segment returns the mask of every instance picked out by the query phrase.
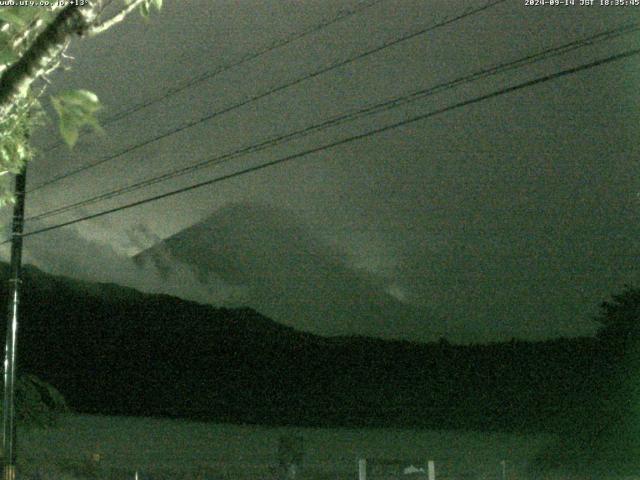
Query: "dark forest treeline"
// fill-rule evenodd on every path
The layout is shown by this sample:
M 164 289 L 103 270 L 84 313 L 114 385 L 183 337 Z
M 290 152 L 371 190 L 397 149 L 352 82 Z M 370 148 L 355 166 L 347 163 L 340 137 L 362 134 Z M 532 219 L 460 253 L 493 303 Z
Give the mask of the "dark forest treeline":
M 172 416 L 246 423 L 322 425 L 381 425 L 525 431 L 561 431 L 583 427 L 584 421 L 606 424 L 617 411 L 610 394 L 619 373 L 624 348 L 611 337 L 559 339 L 541 342 L 514 341 L 503 343 L 461 346 L 442 341 L 429 344 L 387 341 L 359 337 L 323 338 L 284 327 L 250 309 L 226 309 L 196 304 L 168 296 L 144 294 L 114 285 L 93 285 L 26 269 L 19 340 L 19 368 L 53 384 L 65 397 L 73 410 L 89 413 Z M 2 297 L 6 304 L 6 290 L 3 284 Z

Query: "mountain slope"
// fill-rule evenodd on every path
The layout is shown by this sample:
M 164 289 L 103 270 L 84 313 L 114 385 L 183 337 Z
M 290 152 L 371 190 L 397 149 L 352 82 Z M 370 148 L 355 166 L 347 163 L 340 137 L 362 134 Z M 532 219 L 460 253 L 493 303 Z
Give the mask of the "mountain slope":
M 49 275 L 28 267 L 24 276 L 18 348 L 19 370 L 37 375 L 57 387 L 76 411 L 91 413 L 184 417 L 241 423 L 320 425 L 408 425 L 434 428 L 555 429 L 568 422 L 593 398 L 600 369 L 596 339 L 561 340 L 537 343 L 523 342 L 469 346 L 450 345 L 446 342 L 424 344 L 359 337 L 324 338 L 283 326 L 249 308 L 228 309 L 188 302 L 171 296 L 145 294 L 115 285 L 97 285 Z M 1 308 L 6 308 L 6 281 L 0 287 Z M 0 276 L 7 279 L 8 267 L 1 265 Z
M 219 210 L 203 221 L 170 237 L 137 255 L 134 259 L 140 265 L 154 265 L 167 276 L 178 262 L 195 270 L 201 282 L 215 284 L 221 281 L 236 287 L 241 287 L 244 293 L 233 301 L 251 306 L 282 323 L 319 334 L 338 335 L 356 334 L 381 336 L 387 338 L 407 338 L 412 332 L 429 330 L 424 326 L 429 320 L 426 314 L 392 296 L 383 280 L 365 272 L 354 270 L 343 256 L 317 240 L 288 212 L 260 205 L 237 204 Z

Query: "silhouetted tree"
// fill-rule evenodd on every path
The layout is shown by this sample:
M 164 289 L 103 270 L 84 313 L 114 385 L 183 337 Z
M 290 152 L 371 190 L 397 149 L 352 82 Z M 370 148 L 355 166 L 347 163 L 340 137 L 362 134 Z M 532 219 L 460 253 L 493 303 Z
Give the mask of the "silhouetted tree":
M 618 354 L 631 353 L 628 349 L 635 346 L 640 336 L 640 289 L 634 288 L 630 286 L 626 286 L 623 292 L 616 295 L 612 295 L 612 300 L 602 302 L 601 307 L 601 313 L 596 319 L 602 326 L 598 333 L 598 337 L 605 346 L 612 348 Z
M 20 5 L 0 7 L 0 204 L 13 198 L 4 173 L 18 173 L 35 154 L 29 140 L 33 129 L 41 125 L 45 110 L 40 103 L 46 87 L 41 81 L 60 67 L 68 68 L 71 59 L 63 54 L 73 38 L 81 38 L 101 34 L 123 20 L 135 9 L 139 8 L 144 16 L 148 16 L 152 7 L 160 10 L 163 0 L 122 0 L 118 2 L 103 0 L 93 0 L 78 2 L 39 2 L 31 2 L 33 6 Z M 62 92 L 51 98 L 51 103 L 59 117 L 60 134 L 69 147 L 74 145 L 83 126 L 88 125 L 99 128 L 95 115 L 102 107 L 96 95 L 86 90 L 73 90 Z
M 622 292 L 601 303 L 601 310 L 596 319 L 602 326 L 597 334 L 597 347 L 592 353 L 592 375 L 585 377 L 590 383 L 589 395 L 584 398 L 580 407 L 571 415 L 572 420 L 558 443 L 545 453 L 545 460 L 557 466 L 586 471 L 613 474 L 627 474 L 640 468 L 640 290 L 627 285 Z

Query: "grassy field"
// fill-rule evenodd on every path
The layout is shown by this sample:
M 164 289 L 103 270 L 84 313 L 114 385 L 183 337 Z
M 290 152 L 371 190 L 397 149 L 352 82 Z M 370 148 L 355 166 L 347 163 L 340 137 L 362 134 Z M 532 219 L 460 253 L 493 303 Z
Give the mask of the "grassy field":
M 528 467 L 539 450 L 553 441 L 553 437 L 542 435 L 517 435 L 494 433 L 446 432 L 394 429 L 340 429 L 264 427 L 215 424 L 164 419 L 72 415 L 63 420 L 58 428 L 45 431 L 19 431 L 19 462 L 25 465 L 57 465 L 63 470 L 76 473 L 67 478 L 96 475 L 90 466 L 98 466 L 103 473 L 99 477 L 116 478 L 103 472 L 120 472 L 119 478 L 139 472 L 139 478 L 169 478 L 169 473 L 162 477 L 159 472 L 174 472 L 173 478 L 178 478 L 177 472 L 189 473 L 189 478 L 262 478 L 273 477 L 277 463 L 278 442 L 281 435 L 300 434 L 304 440 L 303 478 L 357 478 L 357 459 L 363 457 L 380 461 L 398 459 L 406 463 L 423 464 L 430 459 L 435 461 L 437 478 L 482 479 L 501 479 L 503 471 L 501 461 L 506 460 L 505 469 L 508 480 L 523 478 Z M 398 466 L 381 467 L 369 461 L 370 478 L 394 471 Z

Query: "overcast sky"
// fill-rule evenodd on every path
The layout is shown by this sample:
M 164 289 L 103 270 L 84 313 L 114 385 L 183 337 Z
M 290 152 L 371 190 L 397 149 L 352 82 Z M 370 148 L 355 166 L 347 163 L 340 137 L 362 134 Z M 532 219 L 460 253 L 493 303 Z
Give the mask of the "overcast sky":
M 372 136 L 193 191 L 26 239 L 26 261 L 50 272 L 170 293 L 216 304 L 249 304 L 284 323 L 321 334 L 357 333 L 418 340 L 489 341 L 515 337 L 533 339 L 592 334 L 598 304 L 628 283 L 638 283 L 640 184 L 638 150 L 640 56 L 635 56 L 479 102 Z M 146 22 L 136 16 L 99 38 L 73 41 L 67 70 L 52 74 L 50 92 L 79 87 L 95 91 L 105 105 L 103 119 L 171 92 L 194 79 L 207 78 L 104 127 L 106 135 L 86 134 L 72 152 L 64 145 L 41 154 L 30 167 L 28 183 L 31 187 L 84 164 L 94 162 L 328 66 L 487 4 L 483 1 L 194 0 L 166 2 L 162 12 Z M 27 217 L 307 127 L 341 115 L 640 20 L 640 7 L 568 6 L 526 6 L 524 0 L 509 0 L 189 127 L 28 195 Z M 557 57 L 459 86 L 400 107 L 353 121 L 112 199 L 27 224 L 28 231 L 66 221 L 300 152 L 640 46 L 639 32 L 588 45 Z M 359 11 L 286 45 L 214 76 L 220 68 L 355 9 Z M 36 142 L 44 151 L 59 140 L 51 125 L 37 133 Z M 155 246 L 144 263 L 129 258 Z

